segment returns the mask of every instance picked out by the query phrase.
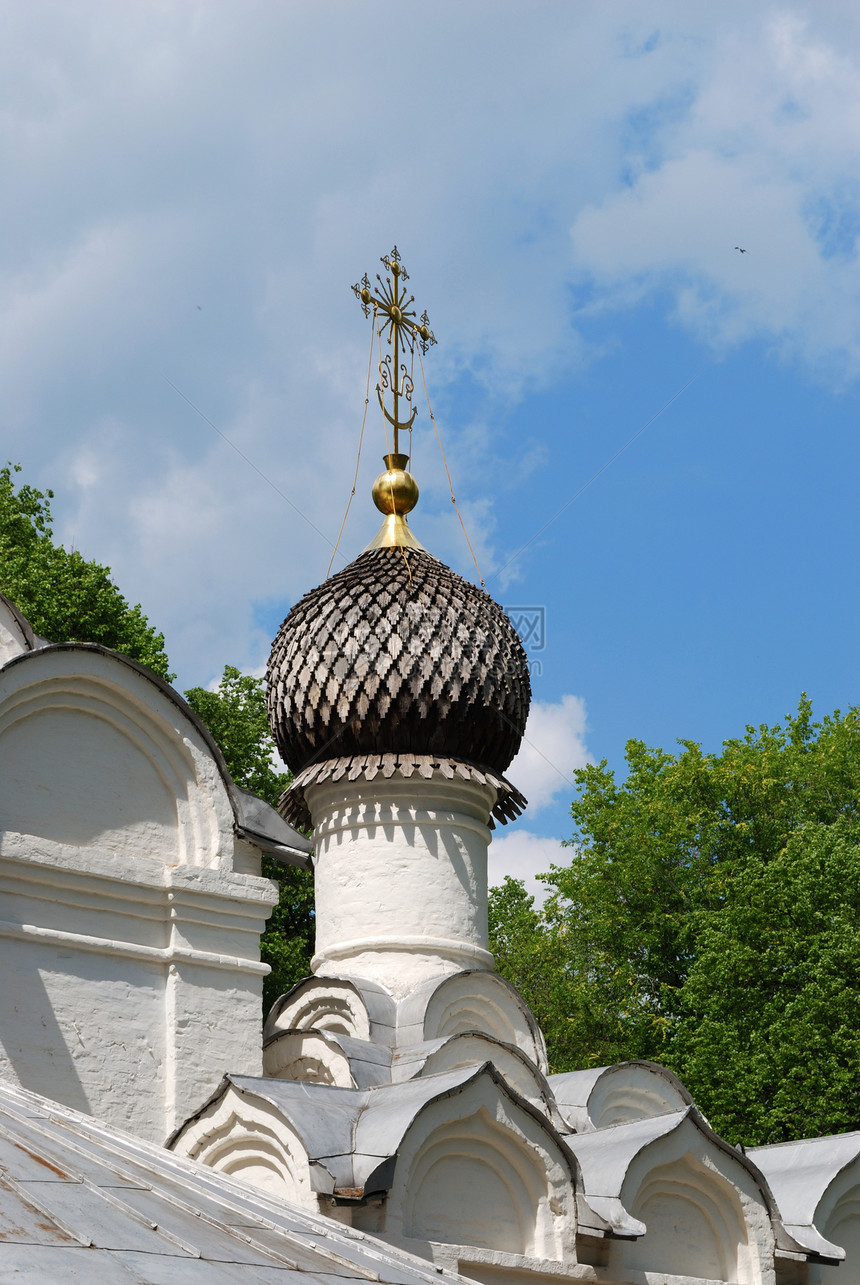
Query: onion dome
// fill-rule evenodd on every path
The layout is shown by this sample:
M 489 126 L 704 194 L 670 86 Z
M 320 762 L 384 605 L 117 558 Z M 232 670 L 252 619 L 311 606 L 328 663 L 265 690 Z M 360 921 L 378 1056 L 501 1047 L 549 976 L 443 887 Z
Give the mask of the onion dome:
M 520 747 L 530 701 L 529 670 L 523 646 L 505 612 L 487 593 L 456 574 L 413 541 L 408 547 L 398 543 L 369 548 L 347 567 L 304 597 L 287 616 L 273 645 L 268 671 L 269 716 L 281 756 L 295 774 L 314 762 L 359 755 L 430 755 L 462 760 L 503 773 Z

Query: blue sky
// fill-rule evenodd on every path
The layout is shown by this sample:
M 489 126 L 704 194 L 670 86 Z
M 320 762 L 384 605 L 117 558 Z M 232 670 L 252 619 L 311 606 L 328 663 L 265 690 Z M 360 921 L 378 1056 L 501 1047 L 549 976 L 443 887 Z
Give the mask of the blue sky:
M 351 483 L 365 389 L 370 329 L 348 287 L 397 243 L 440 342 L 426 360 L 429 388 L 465 519 L 491 592 L 505 605 L 542 609 L 547 623 L 526 747 L 509 773 L 533 800 L 528 815 L 494 842 L 495 876 L 545 869 L 569 831 L 570 771 L 604 756 L 620 772 L 628 737 L 670 748 L 680 736 L 714 749 L 749 723 L 780 721 L 806 689 L 820 713 L 857 702 L 858 374 L 860 367 L 860 21 L 854 4 L 683 4 L 444 2 L 421 9 L 400 4 L 149 1 L 55 3 L 4 3 L 0 75 L 3 235 L 0 239 L 0 426 L 4 457 L 22 462 L 27 480 L 54 489 L 58 535 L 112 566 L 119 585 L 164 631 L 180 687 L 212 681 L 227 662 L 259 672 L 282 614 L 324 575 L 335 538 Z M 426 546 L 467 576 L 475 572 L 451 507 L 427 412 L 419 409 L 413 465 L 423 493 L 411 524 Z M 368 491 L 385 446 L 379 416 L 369 416 L 357 494 L 341 547 L 349 559 L 377 526 Z M 538 537 L 534 535 L 665 405 L 666 409 Z M 170 386 L 175 385 L 259 468 L 257 473 Z

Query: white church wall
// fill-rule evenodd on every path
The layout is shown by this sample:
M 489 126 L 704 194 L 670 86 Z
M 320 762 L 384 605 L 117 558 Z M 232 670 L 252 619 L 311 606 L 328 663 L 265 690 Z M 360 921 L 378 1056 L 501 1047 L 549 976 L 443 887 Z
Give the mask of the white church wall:
M 5 934 L 0 943 L 3 983 L 0 994 L 0 1072 L 4 1080 L 84 1112 L 110 1119 L 116 1126 L 156 1140 L 163 1131 L 164 1110 L 153 1112 L 153 1103 L 162 1105 L 166 1096 L 166 1026 L 161 1019 L 165 996 L 165 972 L 157 963 L 126 959 L 120 969 L 106 969 L 104 956 L 74 949 L 69 943 L 40 937 L 16 941 Z M 145 1094 L 134 1088 L 147 1085 Z
M 259 961 L 259 935 L 275 896 L 274 885 L 259 877 L 259 853 L 236 837 L 234 811 L 222 766 L 203 732 L 169 688 L 136 666 L 101 648 L 67 645 L 20 653 L 0 669 L 0 965 L 5 979 L 0 1027 L 0 1076 L 161 1142 L 214 1088 L 226 1069 L 261 1070 L 260 1001 L 265 966 Z
M 306 797 L 314 819 L 315 861 L 316 953 L 311 967 L 318 974 L 348 973 L 382 982 L 398 997 L 405 994 L 426 978 L 465 968 L 492 968 L 487 925 L 487 851 L 490 835 L 487 823 L 496 792 L 489 786 L 436 775 L 428 781 L 416 773 L 411 779 L 375 777 L 372 781 L 345 779 L 306 786 Z

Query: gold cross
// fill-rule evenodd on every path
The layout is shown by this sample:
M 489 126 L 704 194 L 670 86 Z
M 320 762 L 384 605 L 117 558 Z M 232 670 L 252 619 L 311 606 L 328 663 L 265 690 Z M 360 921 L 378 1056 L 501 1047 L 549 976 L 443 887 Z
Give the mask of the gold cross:
M 429 318 L 426 311 L 418 318 L 416 309 L 410 308 L 415 296 L 406 297 L 405 282 L 408 278 L 396 246 L 391 253 L 380 260 L 386 270 L 385 280 L 377 273 L 378 290 L 375 294 L 367 274 L 352 289 L 362 306 L 365 316 L 370 316 L 371 308 L 381 321 L 379 333 L 393 346 L 393 371 L 389 365 L 390 356 L 379 363 L 381 383 L 377 385 L 377 394 L 385 417 L 393 426 L 395 455 L 399 450 L 398 432 L 412 427 L 417 411 L 414 407 L 409 420 L 400 422 L 399 417 L 399 401 L 402 396 L 411 403 L 412 381 L 405 363 L 400 363 L 401 348 L 413 352 L 416 342 L 424 353 L 437 341 L 429 326 Z M 393 415 L 389 413 L 384 404 L 384 390 L 390 387 L 393 395 Z

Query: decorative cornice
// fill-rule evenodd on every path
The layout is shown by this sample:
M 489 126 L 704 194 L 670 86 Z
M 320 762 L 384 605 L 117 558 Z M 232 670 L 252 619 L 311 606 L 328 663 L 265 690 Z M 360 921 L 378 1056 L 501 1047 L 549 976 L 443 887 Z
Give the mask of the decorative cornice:
M 460 780 L 489 786 L 497 792 L 488 823 L 491 830 L 495 828 L 493 817 L 503 825 L 522 814 L 527 804 L 523 795 L 500 774 L 462 759 L 406 753 L 386 753 L 346 756 L 311 764 L 297 775 L 279 800 L 279 810 L 284 818 L 299 829 L 310 830 L 313 824 L 305 793 L 308 786 L 343 780 L 351 783 L 360 780 L 371 782 L 378 776 L 388 780 L 396 776 L 406 779 L 416 777 L 429 781 L 435 777 L 447 780 Z

